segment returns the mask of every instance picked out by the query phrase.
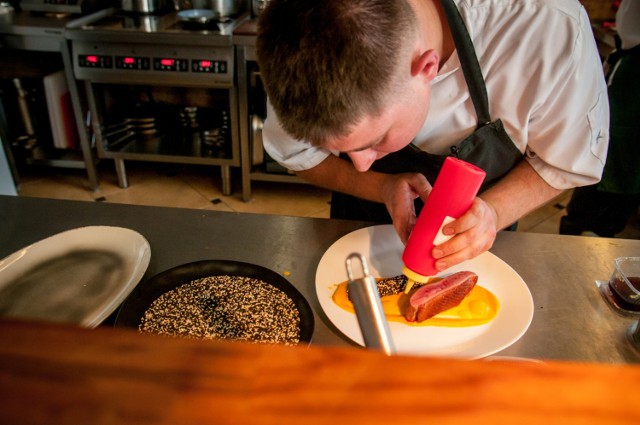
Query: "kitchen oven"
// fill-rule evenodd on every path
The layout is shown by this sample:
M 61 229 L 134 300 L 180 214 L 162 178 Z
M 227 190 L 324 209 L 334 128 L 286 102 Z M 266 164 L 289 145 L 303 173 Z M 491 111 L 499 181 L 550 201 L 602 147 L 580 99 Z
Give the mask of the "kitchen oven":
M 304 181 L 278 164 L 264 151 L 262 141 L 262 126 L 266 116 L 266 107 L 267 97 L 262 84 L 259 67 L 257 62 L 256 45 L 257 15 L 255 11 L 258 4 L 267 2 L 253 2 L 254 18 L 243 22 L 234 32 L 234 42 L 237 52 L 237 64 L 239 99 L 240 140 L 242 155 L 242 162 L 243 200 L 251 200 L 251 181 L 266 181 L 296 183 L 303 183 Z
M 115 161 L 118 182 L 121 187 L 128 187 L 124 160 L 214 165 L 221 167 L 223 194 L 232 193 L 230 167 L 240 167 L 237 94 L 235 67 L 235 51 L 232 41 L 232 31 L 247 16 L 242 14 L 208 21 L 203 23 L 183 19 L 174 9 L 149 14 L 131 13 L 116 10 L 100 11 L 92 22 L 68 26 L 65 35 L 71 41 L 75 78 L 84 81 L 99 158 L 109 158 Z

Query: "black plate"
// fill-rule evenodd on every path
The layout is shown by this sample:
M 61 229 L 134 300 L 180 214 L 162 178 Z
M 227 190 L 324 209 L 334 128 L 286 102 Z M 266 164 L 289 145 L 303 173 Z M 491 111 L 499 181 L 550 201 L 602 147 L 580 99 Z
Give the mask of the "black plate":
M 314 328 L 314 318 L 310 305 L 300 292 L 286 279 L 272 270 L 256 265 L 242 262 L 218 260 L 205 260 L 178 266 L 158 274 L 137 286 L 126 299 L 121 306 L 116 317 L 114 327 L 129 327 L 137 329 L 145 312 L 157 298 L 181 285 L 201 278 L 224 275 L 249 277 L 261 280 L 281 290 L 291 298 L 299 311 L 300 319 L 300 341 L 310 343 Z

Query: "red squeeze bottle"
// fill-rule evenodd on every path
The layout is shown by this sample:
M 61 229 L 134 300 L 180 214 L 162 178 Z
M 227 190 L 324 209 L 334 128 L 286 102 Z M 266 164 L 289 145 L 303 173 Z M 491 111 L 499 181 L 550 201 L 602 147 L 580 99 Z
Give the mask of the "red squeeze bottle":
M 432 253 L 433 247 L 451 238 L 442 234 L 442 229 L 445 225 L 464 214 L 470 208 L 485 177 L 485 171 L 465 161 L 452 157 L 447 157 L 412 231 L 405 247 L 402 258 L 404 264 L 403 273 L 409 279 L 404 292 L 408 292 L 415 282 L 423 283 L 428 281 L 430 277 L 438 273 Z

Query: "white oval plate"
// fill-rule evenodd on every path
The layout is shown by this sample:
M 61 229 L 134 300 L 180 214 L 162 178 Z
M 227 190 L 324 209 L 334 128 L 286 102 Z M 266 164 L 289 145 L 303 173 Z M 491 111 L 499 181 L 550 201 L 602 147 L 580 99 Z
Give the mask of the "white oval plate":
M 130 229 L 106 226 L 89 226 L 62 232 L 28 246 L 0 260 L 0 316 L 51 321 L 74 324 L 90 328 L 97 326 L 119 306 L 144 275 L 150 260 L 151 251 L 148 241 L 140 234 Z
M 473 327 L 453 328 L 429 326 L 417 327 L 395 322 L 389 324 L 396 351 L 401 354 L 458 357 L 472 359 L 485 357 L 503 349 L 517 341 L 527 331 L 533 316 L 533 299 L 525 281 L 509 266 L 493 254 L 486 252 L 475 258 L 446 270 L 443 275 L 465 270 L 474 271 L 479 277 L 478 284 L 491 291 L 500 300 L 500 309 L 496 318 L 488 324 Z M 327 250 L 319 263 L 316 274 L 316 289 L 319 301 L 325 313 L 334 325 L 349 338 L 360 345 L 364 345 L 356 314 L 345 311 L 333 302 L 332 296 L 337 284 L 346 281 L 345 260 L 352 252 L 362 253 L 368 260 L 371 274 L 375 277 L 393 277 L 401 274 L 402 266 L 401 256 L 404 248 L 392 225 L 378 225 L 357 230 L 342 237 Z

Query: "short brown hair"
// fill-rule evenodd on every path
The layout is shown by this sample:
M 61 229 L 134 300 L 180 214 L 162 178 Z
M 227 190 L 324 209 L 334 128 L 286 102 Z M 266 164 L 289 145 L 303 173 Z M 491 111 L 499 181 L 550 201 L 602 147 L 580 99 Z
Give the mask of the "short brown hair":
M 406 0 L 271 0 L 258 21 L 257 51 L 259 67 L 268 96 L 285 130 L 293 137 L 320 144 L 330 138 L 348 134 L 350 128 L 366 115 L 375 116 L 381 113 L 385 103 L 392 99 L 401 59 L 408 53 L 407 41 L 411 47 L 416 28 L 414 15 Z

